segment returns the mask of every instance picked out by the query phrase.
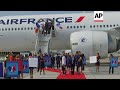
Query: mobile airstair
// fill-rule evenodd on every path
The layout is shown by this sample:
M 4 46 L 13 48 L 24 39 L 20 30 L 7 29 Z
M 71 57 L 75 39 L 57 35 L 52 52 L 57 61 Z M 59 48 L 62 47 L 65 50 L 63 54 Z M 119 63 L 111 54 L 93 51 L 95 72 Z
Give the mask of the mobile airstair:
M 40 29 L 39 30 L 37 34 L 36 32 L 37 39 L 36 40 L 35 51 L 36 55 L 38 53 L 43 53 L 41 54 L 48 53 L 49 53 L 49 48 L 50 38 L 51 40 L 54 36 L 55 38 L 55 30 L 54 26 L 51 27 L 54 27 L 46 30 L 47 32 L 47 33 L 46 35 L 42 28 Z M 48 19 L 47 17 L 46 20 Z M 51 23 L 50 21 L 49 23 Z M 53 23 L 52 25 L 54 25 Z M 48 32 L 49 30 L 49 34 Z M 46 26 L 45 25 L 45 27 L 46 27 Z

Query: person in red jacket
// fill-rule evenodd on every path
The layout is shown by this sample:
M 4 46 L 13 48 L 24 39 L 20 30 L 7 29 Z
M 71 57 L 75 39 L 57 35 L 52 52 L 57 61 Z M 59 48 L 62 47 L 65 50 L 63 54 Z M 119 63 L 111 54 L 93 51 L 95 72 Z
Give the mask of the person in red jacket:
M 23 71 L 22 73 L 23 69 L 23 62 L 19 55 L 18 56 L 17 54 L 16 59 L 18 62 L 18 79 L 23 79 Z M 20 76 L 21 76 L 21 77 L 20 78 Z
M 13 54 L 10 54 L 9 59 L 11 62 L 13 59 Z

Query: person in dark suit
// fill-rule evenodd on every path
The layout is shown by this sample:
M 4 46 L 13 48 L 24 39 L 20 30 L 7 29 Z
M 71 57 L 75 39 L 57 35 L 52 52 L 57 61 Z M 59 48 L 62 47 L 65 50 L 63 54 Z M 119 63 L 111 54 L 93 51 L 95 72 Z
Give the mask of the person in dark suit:
M 37 72 L 39 72 L 40 68 L 40 53 L 38 56 L 38 67 Z
M 86 58 L 84 54 L 82 54 L 82 70 L 86 69 L 85 68 L 86 62 Z
M 78 51 L 77 60 L 76 62 L 77 66 L 77 72 L 81 74 L 82 74 L 82 56 L 80 51 Z
M 60 60 L 61 62 L 60 58 L 61 59 L 59 55 L 57 53 L 56 59 L 57 69 L 60 69 Z
M 71 68 L 71 74 L 74 75 L 75 63 L 75 59 L 74 55 L 71 55 L 71 60 L 70 64 Z
M 55 60 L 54 54 L 53 56 L 52 54 L 51 60 L 52 68 L 54 68 Z
M 45 74 L 44 67 L 45 69 L 44 63 L 43 54 L 40 54 L 38 57 L 38 73 L 40 68 L 40 76 L 42 71 L 43 71 L 44 76 Z

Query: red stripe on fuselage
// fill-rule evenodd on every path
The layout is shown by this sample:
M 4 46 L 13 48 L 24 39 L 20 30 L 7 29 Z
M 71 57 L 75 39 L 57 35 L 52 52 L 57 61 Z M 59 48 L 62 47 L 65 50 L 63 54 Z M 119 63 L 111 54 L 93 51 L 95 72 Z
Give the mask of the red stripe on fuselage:
M 80 16 L 76 22 L 81 22 L 84 18 L 86 16 L 81 16 L 81 18 Z

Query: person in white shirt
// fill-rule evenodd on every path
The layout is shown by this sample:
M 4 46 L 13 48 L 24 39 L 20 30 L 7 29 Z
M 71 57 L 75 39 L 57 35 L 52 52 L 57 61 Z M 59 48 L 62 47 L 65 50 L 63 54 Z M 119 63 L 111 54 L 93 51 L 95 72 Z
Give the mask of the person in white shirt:
M 66 74 L 66 68 L 65 70 L 66 64 L 66 59 L 65 54 L 63 54 L 62 59 L 62 73 L 65 74 Z

